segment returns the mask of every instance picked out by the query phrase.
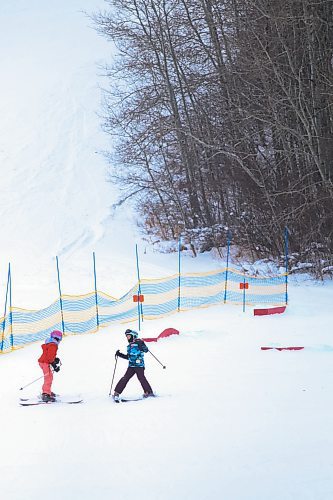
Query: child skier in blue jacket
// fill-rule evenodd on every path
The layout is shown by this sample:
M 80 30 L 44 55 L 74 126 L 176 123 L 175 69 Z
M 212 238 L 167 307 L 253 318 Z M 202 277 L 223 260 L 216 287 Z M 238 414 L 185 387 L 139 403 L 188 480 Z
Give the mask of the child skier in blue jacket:
M 125 332 L 128 342 L 127 351 L 126 355 L 117 350 L 116 355 L 118 357 L 129 360 L 129 365 L 124 375 L 117 384 L 114 391 L 113 398 L 118 401 L 119 395 L 123 392 L 129 380 L 136 374 L 138 379 L 140 382 L 144 392 L 144 397 L 154 396 L 152 389 L 144 374 L 145 367 L 144 362 L 144 353 L 148 352 L 148 348 L 142 340 L 138 338 L 138 332 L 128 329 Z

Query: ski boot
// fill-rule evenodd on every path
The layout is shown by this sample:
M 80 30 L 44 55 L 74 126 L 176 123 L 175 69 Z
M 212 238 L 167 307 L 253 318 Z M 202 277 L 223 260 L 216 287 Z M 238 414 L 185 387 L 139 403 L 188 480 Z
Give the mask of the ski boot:
M 42 393 L 41 398 L 42 401 L 47 402 L 55 402 L 55 396 L 52 396 L 52 392 L 51 394 L 46 393 Z
M 155 397 L 155 394 L 152 392 L 146 392 L 143 394 L 143 398 L 154 397 Z
M 120 397 L 119 393 L 115 392 L 114 393 L 112 397 L 114 401 L 118 403 L 120 401 Z

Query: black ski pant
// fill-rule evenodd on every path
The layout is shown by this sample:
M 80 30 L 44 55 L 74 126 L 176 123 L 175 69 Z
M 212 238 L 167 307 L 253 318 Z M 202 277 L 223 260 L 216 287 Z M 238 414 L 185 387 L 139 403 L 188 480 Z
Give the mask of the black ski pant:
M 114 390 L 119 394 L 121 394 L 125 388 L 129 380 L 136 374 L 139 381 L 145 393 L 146 392 L 151 393 L 153 392 L 151 387 L 145 376 L 144 371 L 144 367 L 128 367 L 128 368 L 124 375 L 119 381 L 116 386 Z

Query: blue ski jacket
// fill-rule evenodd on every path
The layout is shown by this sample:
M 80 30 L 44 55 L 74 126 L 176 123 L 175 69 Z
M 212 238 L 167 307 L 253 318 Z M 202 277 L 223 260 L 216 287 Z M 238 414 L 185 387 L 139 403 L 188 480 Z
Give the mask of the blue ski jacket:
M 144 353 L 148 352 L 148 349 L 145 343 L 140 339 L 135 339 L 127 345 L 127 354 L 125 355 L 118 351 L 118 356 L 124 359 L 129 360 L 129 367 L 145 367 L 144 360 Z

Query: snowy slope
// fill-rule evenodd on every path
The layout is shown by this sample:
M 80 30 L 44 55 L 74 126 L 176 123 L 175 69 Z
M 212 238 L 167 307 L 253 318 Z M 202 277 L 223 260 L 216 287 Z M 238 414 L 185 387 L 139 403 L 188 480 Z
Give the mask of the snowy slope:
M 3 236 L 6 243 L 0 249 L 3 272 L 0 278 L 4 287 L 7 263 L 11 260 L 13 273 L 14 303 L 23 307 L 39 307 L 38 293 L 35 300 L 31 293 L 27 304 L 26 282 L 37 287 L 44 286 L 43 296 L 53 301 L 57 292 L 54 256 L 60 257 L 65 274 L 75 271 L 68 278 L 69 284 L 73 282 L 78 267 L 86 268 L 87 280 L 84 291 L 91 288 L 91 251 L 100 252 L 101 261 L 105 259 L 112 260 L 113 252 L 121 253 L 125 266 L 129 255 L 134 265 L 135 230 L 128 230 L 126 209 L 116 216 L 116 224 L 110 208 L 119 195 L 114 187 L 107 181 L 107 168 L 101 151 L 107 147 L 107 139 L 101 129 L 101 86 L 105 84 L 99 64 L 111 59 L 112 47 L 92 30 L 92 24 L 82 11 L 92 12 L 105 6 L 103 0 L 65 0 L 54 2 L 8 0 L 0 3 L 0 57 L 2 64 L 0 123 L 1 192 L 0 209 Z M 69 289 L 68 294 L 83 291 Z
M 145 335 L 154 336 L 166 326 L 172 325 L 181 331 L 180 335 L 149 345 L 152 353 L 168 366 L 165 371 L 150 354 L 146 354 L 147 376 L 159 398 L 116 406 L 108 397 L 114 366 L 114 352 L 119 348 L 125 350 L 124 327 L 119 325 L 95 335 L 65 338 L 60 348 L 62 371 L 56 375 L 54 389 L 65 394 L 83 392 L 85 403 L 78 406 L 44 406 L 25 408 L 17 406 L 18 388 L 40 375 L 36 362 L 41 347 L 36 344 L 1 359 L 0 378 L 7 381 L 2 386 L 3 435 L 1 450 L 2 491 L 7 499 L 35 498 L 43 491 L 47 499 L 142 499 L 154 500 L 183 499 L 210 500 L 224 498 L 230 500 L 331 499 L 333 491 L 331 450 L 333 444 L 331 425 L 333 414 L 331 399 L 333 375 L 330 306 L 333 294 L 332 287 L 304 287 L 291 287 L 291 304 L 289 312 L 282 316 L 258 318 L 233 306 L 222 306 L 189 313 L 177 314 L 164 320 L 144 323 Z M 292 352 L 260 351 L 261 345 L 306 345 L 306 350 Z M 133 379 L 123 393 L 127 396 L 136 396 L 142 392 L 137 381 Z M 125 372 L 127 362 L 118 360 L 115 381 Z M 34 395 L 39 387 L 37 383 L 22 392 Z M 312 311 L 304 312 L 308 301 Z
M 38 256 L 46 251 L 60 254 L 79 244 L 95 241 L 99 235 L 99 221 L 107 215 L 107 198 L 111 187 L 103 183 L 105 175 L 102 159 L 94 153 L 102 144 L 97 113 L 100 96 L 96 74 L 95 61 L 109 55 L 104 43 L 88 25 L 89 21 L 78 10 L 83 7 L 80 1 L 58 2 L 43 8 L 43 2 L 2 2 L 1 29 L 1 58 L 4 77 L 1 81 L 1 93 L 3 97 L 1 108 L 1 144 L 3 188 L 4 194 L 1 198 L 1 206 L 7 210 L 2 213 L 6 230 L 14 230 L 8 239 L 7 252 L 10 257 L 23 239 L 25 254 Z M 99 2 L 87 2 L 92 7 Z
M 332 311 L 333 285 L 302 280 L 290 286 L 290 306 L 286 314 L 256 319 L 249 308 L 244 314 L 237 306 L 220 306 L 143 323 L 143 336 L 155 336 L 168 325 L 179 329 L 182 334 L 150 345 L 151 351 L 168 366 L 164 371 L 152 356 L 146 354 L 147 376 L 159 398 L 116 406 L 108 397 L 114 366 L 114 351 L 126 348 L 123 332 L 128 325 L 115 325 L 94 335 L 65 338 L 58 351 L 64 366 L 55 379 L 54 389 L 61 394 L 83 393 L 84 405 L 20 407 L 17 400 L 21 393 L 34 395 L 41 390 L 39 381 L 20 392 L 19 388 L 40 376 L 37 360 L 41 349 L 39 343 L 0 357 L 2 433 L 0 461 L 1 481 L 0 490 L 3 500 L 61 499 L 214 500 L 329 500 L 333 497 L 332 422 L 333 406 L 331 400 L 333 373 Z M 2 0 L 0 7 L 0 55 L 2 65 L 0 119 L 1 216 L 3 243 L 0 247 L 0 295 L 4 300 L 8 260 L 12 265 L 14 306 L 41 308 L 57 298 L 55 255 L 59 255 L 63 293 L 84 293 L 93 289 L 92 252 L 97 256 L 98 288 L 118 297 L 136 281 L 135 243 L 140 247 L 141 277 L 156 277 L 177 273 L 177 254 L 157 254 L 140 238 L 129 206 L 113 212 L 111 208 L 118 196 L 117 188 L 106 182 L 107 168 L 99 151 L 107 147 L 107 139 L 100 128 L 100 86 L 105 85 L 97 64 L 110 59 L 113 48 L 96 35 L 82 9 L 91 12 L 106 5 L 102 0 Z M 183 270 L 196 272 L 224 265 L 205 255 L 195 259 L 184 255 Z M 293 352 L 260 351 L 261 346 L 305 345 L 305 350 Z M 124 392 L 129 397 L 142 393 L 135 379 Z M 126 361 L 118 360 L 116 380 L 125 372 Z
M 96 252 L 100 275 L 100 287 L 114 295 L 125 292 L 136 280 L 135 244 L 140 238 L 127 206 L 118 211 L 111 210 L 119 195 L 116 188 L 107 181 L 107 166 L 101 152 L 109 146 L 107 138 L 101 128 L 101 88 L 108 83 L 103 79 L 101 65 L 112 58 L 113 47 L 95 33 L 91 21 L 82 11 L 91 13 L 106 6 L 103 0 L 61 0 L 56 2 L 5 0 L 0 4 L 0 58 L 2 65 L 0 119 L 0 152 L 1 184 L 0 211 L 4 244 L 0 248 L 0 258 L 3 270 L 0 274 L 1 290 L 5 290 L 7 263 L 12 263 L 14 304 L 21 307 L 41 307 L 39 290 L 43 287 L 44 306 L 55 299 L 57 292 L 55 256 L 59 255 L 66 293 L 83 293 L 92 289 L 92 251 Z M 151 255 L 149 271 L 144 275 L 159 275 L 163 270 L 157 263 L 152 273 L 154 255 Z M 83 270 L 84 281 L 78 283 L 77 273 Z M 167 274 L 174 273 L 177 265 L 175 260 Z
M 51 259 L 56 255 L 62 256 L 96 243 L 104 232 L 103 221 L 109 214 L 109 207 L 113 194 L 111 185 L 104 182 L 106 177 L 105 165 L 101 156 L 96 154 L 105 144 L 98 116 L 100 97 L 97 63 L 110 56 L 111 49 L 89 26 L 90 22 L 81 11 L 85 8 L 90 11 L 104 3 L 100 1 L 81 2 L 77 0 L 52 2 L 7 0 L 0 3 L 0 56 L 2 63 L 0 126 L 0 146 L 2 182 L 0 206 L 2 229 L 7 244 L 1 246 L 1 262 L 12 261 L 14 275 L 21 277 L 23 272 L 29 280 L 35 273 L 42 274 L 54 265 Z

